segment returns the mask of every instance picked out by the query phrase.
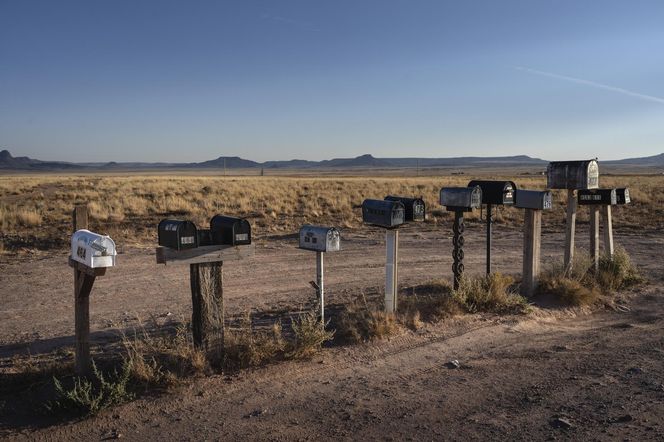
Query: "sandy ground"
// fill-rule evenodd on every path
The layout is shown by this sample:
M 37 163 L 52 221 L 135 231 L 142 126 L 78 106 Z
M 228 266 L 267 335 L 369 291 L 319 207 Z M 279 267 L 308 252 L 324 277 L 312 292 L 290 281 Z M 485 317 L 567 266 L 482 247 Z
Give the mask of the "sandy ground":
M 526 317 L 465 316 L 374 344 L 326 349 L 322 356 L 310 362 L 282 363 L 232 376 L 215 376 L 198 380 L 174 394 L 135 401 L 85 421 L 42 428 L 38 424 L 12 428 L 11 418 L 0 418 L 0 433 L 11 439 L 97 440 L 120 435 L 130 440 L 303 439 L 516 439 L 662 440 L 664 436 L 664 282 L 661 263 L 664 234 L 656 231 L 628 231 L 618 228 L 615 234 L 650 280 L 650 285 L 623 296 L 629 300 L 629 312 L 603 311 L 589 315 L 571 311 L 545 310 Z M 0 258 L 0 359 L 6 362 L 14 355 L 42 353 L 73 344 L 73 278 L 64 253 L 41 253 L 16 259 Z M 94 342 L 104 344 L 120 329 L 130 328 L 152 316 L 189 318 L 191 307 L 187 267 L 155 265 L 154 249 L 131 249 L 118 256 L 118 266 L 96 282 L 91 299 L 91 327 Z M 298 311 L 310 304 L 314 294 L 308 283 L 315 274 L 315 253 L 297 250 L 295 236 L 260 239 L 253 259 L 224 263 L 226 308 L 229 317 L 245 312 Z M 344 235 L 343 252 L 326 256 L 327 305 L 344 302 L 361 292 L 380 295 L 384 281 L 384 233 L 370 230 Z M 451 276 L 451 228 L 429 226 L 423 229 L 408 226 L 401 232 L 399 286 L 406 287 L 436 278 Z M 494 271 L 519 274 L 521 267 L 522 232 L 497 225 L 494 229 Z M 481 226 L 472 226 L 466 233 L 466 268 L 478 273 L 484 270 L 484 235 Z M 544 227 L 542 264 L 562 259 L 563 231 Z M 580 225 L 577 234 L 579 247 L 588 246 L 586 226 Z M 445 363 L 458 358 L 463 368 L 450 370 Z

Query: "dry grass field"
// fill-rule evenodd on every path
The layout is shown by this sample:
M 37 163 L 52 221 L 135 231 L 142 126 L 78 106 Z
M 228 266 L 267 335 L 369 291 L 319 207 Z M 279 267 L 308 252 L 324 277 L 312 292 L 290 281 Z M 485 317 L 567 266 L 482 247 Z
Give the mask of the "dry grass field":
M 452 216 L 438 205 L 438 190 L 445 186 L 463 186 L 476 177 L 514 180 L 520 188 L 542 189 L 545 185 L 545 177 L 532 175 L 510 176 L 494 176 L 479 172 L 474 174 L 410 178 L 396 177 L 276 177 L 242 176 L 232 177 L 210 176 L 195 177 L 190 175 L 172 176 L 151 175 L 105 176 L 16 175 L 0 177 L 0 250 L 10 251 L 25 248 L 49 249 L 66 246 L 69 236 L 72 209 L 75 203 L 88 203 L 92 218 L 91 228 L 111 235 L 118 243 L 128 245 L 151 245 L 156 241 L 156 224 L 165 217 L 191 218 L 201 227 L 206 225 L 212 215 L 220 213 L 249 218 L 257 238 L 296 231 L 304 222 L 335 225 L 345 229 L 352 229 L 361 227 L 361 203 L 366 198 L 382 198 L 388 194 L 423 196 L 428 206 L 428 223 L 448 222 Z M 601 177 L 602 187 L 629 187 L 632 198 L 631 206 L 614 208 L 622 226 L 661 228 L 664 224 L 664 176 L 650 175 L 617 175 Z M 556 210 L 544 213 L 544 224 L 561 224 L 565 220 L 560 205 L 564 205 L 565 191 L 555 191 Z M 500 208 L 496 217 L 497 222 L 520 222 L 522 210 Z M 587 211 L 581 209 L 578 220 L 587 221 Z M 467 215 L 467 219 L 479 219 L 480 211 Z

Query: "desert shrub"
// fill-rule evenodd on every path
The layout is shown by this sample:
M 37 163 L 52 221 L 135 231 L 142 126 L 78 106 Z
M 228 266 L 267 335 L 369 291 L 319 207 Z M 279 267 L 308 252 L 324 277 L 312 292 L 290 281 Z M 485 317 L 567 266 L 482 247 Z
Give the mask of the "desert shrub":
M 552 272 L 547 272 L 540 277 L 538 288 L 539 293 L 551 294 L 557 298 L 562 304 L 574 306 L 579 306 L 590 305 L 596 302 L 599 298 L 600 294 L 596 287 L 585 285 L 579 280 L 568 277 L 565 272 L 560 273 Z
M 75 411 L 87 415 L 94 415 L 106 408 L 131 400 L 134 396 L 128 388 L 131 377 L 131 368 L 128 362 L 123 363 L 119 374 L 116 369 L 111 373 L 106 375 L 99 370 L 93 360 L 92 367 L 92 378 L 78 377 L 73 378 L 71 386 L 67 387 L 55 377 L 53 378 L 57 399 L 48 406 L 53 410 Z
M 283 337 L 281 324 L 277 322 L 268 330 L 254 330 L 252 326 L 250 317 L 247 314 L 241 321 L 239 327 L 226 329 L 224 335 L 224 349 L 223 368 L 233 370 L 263 365 L 269 362 L 277 360 L 282 357 L 286 349 L 286 342 Z
M 387 337 L 393 335 L 399 331 L 399 325 L 395 315 L 369 306 L 363 293 L 354 301 L 345 307 L 340 314 L 336 324 L 336 336 L 340 341 L 350 343 L 359 343 Z
M 289 356 L 295 359 L 306 359 L 310 358 L 320 351 L 324 343 L 331 340 L 334 335 L 334 331 L 326 331 L 323 324 L 314 313 L 308 312 L 301 315 L 292 321 L 292 327 L 295 337 L 294 341 L 289 352 Z
M 613 257 L 602 256 L 599 261 L 598 270 L 596 274 L 596 279 L 599 286 L 606 291 L 614 291 L 624 289 L 644 281 L 636 267 L 635 267 L 626 251 L 621 246 L 615 250 Z
M 446 280 L 435 280 L 413 287 L 413 294 L 409 296 L 403 296 L 399 302 L 399 310 L 403 312 L 401 320 L 411 329 L 416 329 L 420 327 L 420 321 L 433 322 L 462 313 L 464 309 L 458 298 L 454 296 L 451 285 Z
M 460 282 L 459 288 L 454 291 L 454 296 L 459 303 L 470 313 L 481 312 L 508 313 L 517 313 L 524 312 L 527 306 L 526 299 L 512 290 L 514 279 L 510 276 L 504 275 L 500 273 L 492 273 L 488 275 L 472 277 L 463 277 Z

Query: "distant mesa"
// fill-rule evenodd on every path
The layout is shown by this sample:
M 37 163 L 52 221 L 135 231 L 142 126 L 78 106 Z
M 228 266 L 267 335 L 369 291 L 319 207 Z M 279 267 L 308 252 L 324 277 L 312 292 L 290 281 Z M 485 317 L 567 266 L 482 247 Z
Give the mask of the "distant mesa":
M 386 168 L 427 168 L 508 167 L 528 166 L 537 167 L 545 167 L 548 161 L 523 155 L 496 157 L 419 158 L 415 157 L 385 158 L 377 158 L 369 153 L 352 158 L 338 158 L 320 161 L 294 159 L 290 160 L 258 162 L 235 156 L 222 156 L 208 161 L 189 163 L 169 163 L 123 162 L 75 163 L 51 161 L 43 161 L 26 157 L 13 157 L 7 149 L 0 151 L 0 170 L 18 170 L 39 171 L 62 170 L 100 170 L 209 169 L 243 169 L 260 168 L 283 169 L 334 168 L 340 169 L 357 168 L 373 169 Z M 664 167 L 664 153 L 655 156 L 609 161 L 600 161 L 600 164 L 639 167 Z

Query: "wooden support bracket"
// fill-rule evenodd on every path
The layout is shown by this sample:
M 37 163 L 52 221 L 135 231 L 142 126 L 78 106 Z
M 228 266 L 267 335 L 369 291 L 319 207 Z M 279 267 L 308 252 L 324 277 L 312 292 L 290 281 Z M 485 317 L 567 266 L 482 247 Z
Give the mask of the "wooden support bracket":
M 206 246 L 190 249 L 180 250 L 180 251 L 164 247 L 156 247 L 156 262 L 159 264 L 178 264 L 182 265 L 206 263 L 211 263 L 223 261 L 238 260 L 250 257 L 254 255 L 255 247 L 253 243 L 249 245 L 235 246 L 222 245 L 224 246 Z

